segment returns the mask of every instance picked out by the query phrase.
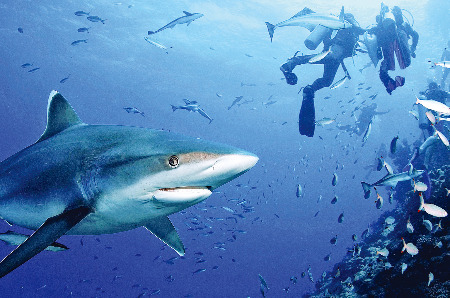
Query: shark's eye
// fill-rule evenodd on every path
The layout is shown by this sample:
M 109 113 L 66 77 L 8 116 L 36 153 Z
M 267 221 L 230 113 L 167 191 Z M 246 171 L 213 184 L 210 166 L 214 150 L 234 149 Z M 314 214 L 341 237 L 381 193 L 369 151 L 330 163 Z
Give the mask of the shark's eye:
M 177 156 L 175 155 L 171 155 L 173 156 L 170 156 L 168 160 L 169 164 L 172 168 L 176 168 L 179 164 L 179 161 Z

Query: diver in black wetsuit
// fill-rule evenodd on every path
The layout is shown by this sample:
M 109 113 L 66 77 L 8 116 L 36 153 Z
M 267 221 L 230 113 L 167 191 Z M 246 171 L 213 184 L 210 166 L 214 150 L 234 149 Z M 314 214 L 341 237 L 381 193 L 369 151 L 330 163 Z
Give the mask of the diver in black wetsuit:
M 412 29 L 409 23 L 404 22 L 402 12 L 398 6 L 394 6 L 391 11 L 394 19 L 388 17 L 389 8 L 382 3 L 382 8 L 380 13 L 377 17 L 377 26 L 374 28 L 369 30 L 368 32 L 377 35 L 378 46 L 382 49 L 378 51 L 380 59 L 384 58 L 381 63 L 379 76 L 385 87 L 387 92 L 391 95 L 392 91 L 399 87 L 403 86 L 405 82 L 405 78 L 397 75 L 394 81 L 388 74 L 388 70 L 395 70 L 395 57 L 396 55 L 400 69 L 404 69 L 411 64 L 411 57 L 416 58 L 415 52 L 419 37 L 418 33 Z M 410 48 L 408 41 L 411 36 L 412 38 L 412 44 Z
M 353 56 L 354 49 L 360 35 L 364 34 L 364 30 L 360 28 L 352 14 L 346 12 L 344 19 L 351 23 L 352 27 L 339 30 L 334 38 L 331 40 L 331 31 L 328 37 L 323 40 L 324 46 L 323 52 L 331 49 L 330 53 L 321 60 L 311 64 L 324 64 L 324 69 L 323 76 L 315 80 L 312 85 L 307 85 L 303 90 L 303 100 L 299 118 L 299 128 L 300 134 L 310 137 L 314 136 L 315 122 L 314 97 L 314 93 L 318 90 L 331 85 L 335 77 L 337 70 L 341 64 L 347 76 L 349 76 L 342 59 Z M 301 56 L 295 56 L 291 58 L 284 64 L 280 68 L 284 75 L 288 84 L 293 85 L 297 84 L 297 77 L 292 71 L 297 65 L 306 64 L 314 55 L 305 55 Z

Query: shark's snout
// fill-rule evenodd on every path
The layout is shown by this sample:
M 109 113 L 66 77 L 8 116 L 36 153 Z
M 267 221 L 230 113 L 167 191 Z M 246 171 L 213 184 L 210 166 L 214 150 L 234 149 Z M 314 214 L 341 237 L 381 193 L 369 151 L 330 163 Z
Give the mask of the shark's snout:
M 224 184 L 241 175 L 250 169 L 256 164 L 259 159 L 257 156 L 250 153 L 246 154 L 233 154 L 225 155 L 217 159 L 213 165 L 208 171 L 215 182 L 210 185 L 212 189 L 214 189 Z

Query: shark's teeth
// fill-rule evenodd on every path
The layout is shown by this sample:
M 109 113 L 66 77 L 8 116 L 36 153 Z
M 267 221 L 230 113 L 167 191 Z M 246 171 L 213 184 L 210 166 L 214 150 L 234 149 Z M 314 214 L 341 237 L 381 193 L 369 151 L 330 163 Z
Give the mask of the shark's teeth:
M 212 193 L 210 189 L 206 187 L 178 187 L 174 188 L 162 188 L 153 193 L 153 197 L 157 200 L 162 202 L 171 203 L 180 203 L 185 202 L 185 203 L 199 200 L 203 200 L 210 196 Z

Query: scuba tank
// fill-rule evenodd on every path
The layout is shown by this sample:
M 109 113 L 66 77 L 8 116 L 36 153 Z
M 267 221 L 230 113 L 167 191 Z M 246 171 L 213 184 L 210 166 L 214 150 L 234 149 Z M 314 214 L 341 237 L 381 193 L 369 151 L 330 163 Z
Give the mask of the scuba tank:
M 323 41 L 326 36 L 330 35 L 333 30 L 329 28 L 325 27 L 321 25 L 317 25 L 315 28 L 305 40 L 304 43 L 307 48 L 311 50 L 315 50 L 319 44 Z

